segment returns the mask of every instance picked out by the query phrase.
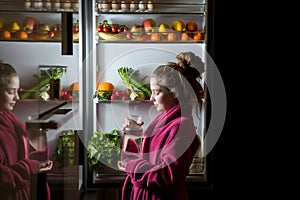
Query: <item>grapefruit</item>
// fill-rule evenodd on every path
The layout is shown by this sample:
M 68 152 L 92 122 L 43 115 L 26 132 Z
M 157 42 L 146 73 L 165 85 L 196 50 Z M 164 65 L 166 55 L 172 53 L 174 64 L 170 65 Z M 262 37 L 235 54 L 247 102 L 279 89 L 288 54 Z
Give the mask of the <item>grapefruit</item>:
M 98 85 L 97 90 L 100 91 L 113 91 L 114 89 L 114 85 L 112 83 L 108 82 L 102 82 Z
M 79 82 L 75 82 L 71 84 L 69 88 L 69 90 L 78 91 L 79 91 Z

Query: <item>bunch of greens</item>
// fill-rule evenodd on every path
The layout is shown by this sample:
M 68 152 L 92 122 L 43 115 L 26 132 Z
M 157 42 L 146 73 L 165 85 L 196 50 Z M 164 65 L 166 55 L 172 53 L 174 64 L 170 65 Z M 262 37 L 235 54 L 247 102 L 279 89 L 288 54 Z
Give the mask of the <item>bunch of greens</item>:
M 102 92 L 95 91 L 94 96 L 93 94 L 93 98 L 98 98 L 100 100 L 110 100 L 110 98 L 113 92 L 111 91 L 100 91 Z
M 135 88 L 140 91 L 141 91 L 148 97 L 152 96 L 151 95 L 151 90 L 144 84 L 138 79 L 139 71 L 137 70 L 135 70 L 129 67 L 122 67 L 118 68 L 118 73 L 121 78 L 123 82 L 126 86 L 131 92 L 130 97 L 131 100 L 134 100 L 138 95 L 137 91 L 133 88 Z
M 41 74 L 42 76 L 46 76 L 50 79 L 52 79 L 56 80 L 62 78 L 63 76 L 67 71 L 68 70 L 64 67 L 50 67 L 49 69 L 45 70 L 41 70 Z
M 121 143 L 120 141 L 121 137 L 120 132 L 114 129 L 110 132 L 94 132 L 88 143 L 87 150 L 88 165 L 89 169 L 97 173 L 98 173 L 102 170 L 99 166 L 103 163 L 110 166 L 117 166 L 117 161 L 120 160 L 121 150 Z
M 55 80 L 60 78 L 65 74 L 67 69 L 63 67 L 50 67 L 49 69 L 40 71 L 41 75 L 41 77 L 40 77 L 35 74 L 34 77 L 38 78 L 38 82 L 30 87 L 27 91 L 20 94 L 20 98 L 22 99 L 26 99 L 33 95 L 35 92 L 36 91 L 42 91 L 41 96 L 45 95 L 48 89 L 49 91 L 50 80 L 53 79 Z
M 55 150 L 56 160 L 59 164 L 59 168 L 64 167 L 70 166 L 74 164 L 75 164 L 75 131 L 71 129 L 69 130 L 63 130 L 60 137 L 60 141 L 58 145 Z

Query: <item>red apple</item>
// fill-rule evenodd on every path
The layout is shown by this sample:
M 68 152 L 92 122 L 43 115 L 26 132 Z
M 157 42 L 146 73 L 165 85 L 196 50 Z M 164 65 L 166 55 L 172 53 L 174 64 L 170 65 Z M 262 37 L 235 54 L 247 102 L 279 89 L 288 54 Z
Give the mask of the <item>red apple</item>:
M 22 25 L 25 31 L 29 32 L 33 32 L 31 31 L 33 30 L 35 25 L 36 25 L 36 19 L 32 17 L 27 17 L 23 20 Z
M 139 36 L 142 36 L 143 32 L 142 26 L 136 24 L 132 26 L 131 25 L 130 32 L 132 33 L 132 37 L 135 38 Z
M 151 34 L 151 33 L 155 32 L 156 24 L 156 23 L 153 19 L 149 18 L 150 19 L 146 19 L 142 22 L 142 26 L 147 34 Z

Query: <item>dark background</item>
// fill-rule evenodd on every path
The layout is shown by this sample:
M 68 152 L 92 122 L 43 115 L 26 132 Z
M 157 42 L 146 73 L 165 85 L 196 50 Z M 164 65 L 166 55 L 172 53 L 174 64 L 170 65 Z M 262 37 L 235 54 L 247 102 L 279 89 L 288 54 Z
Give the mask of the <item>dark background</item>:
M 214 26 L 215 39 L 214 60 L 220 72 L 224 82 L 227 98 L 227 112 L 225 124 L 221 135 L 217 143 L 212 152 L 213 164 L 213 189 L 210 195 L 243 199 L 250 196 L 257 197 L 257 192 L 264 191 L 262 177 L 258 172 L 262 170 L 261 165 L 258 160 L 256 145 L 257 137 L 255 136 L 259 131 L 256 125 L 255 110 L 254 103 L 259 97 L 255 98 L 255 86 L 254 80 L 258 81 L 255 77 L 258 65 L 258 58 L 254 47 L 260 46 L 257 37 L 259 33 L 257 25 L 258 23 L 255 8 L 258 4 L 249 4 L 251 2 L 215 0 L 215 28 Z

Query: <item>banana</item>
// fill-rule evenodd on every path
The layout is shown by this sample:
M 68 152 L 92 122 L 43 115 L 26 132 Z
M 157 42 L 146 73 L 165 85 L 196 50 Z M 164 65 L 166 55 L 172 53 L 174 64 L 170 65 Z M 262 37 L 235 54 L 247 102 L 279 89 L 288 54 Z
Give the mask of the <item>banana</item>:
M 114 34 L 116 33 L 111 33 L 99 32 L 99 35 L 100 39 L 105 40 L 115 41 L 118 40 L 126 40 L 126 34 L 124 33 Z

